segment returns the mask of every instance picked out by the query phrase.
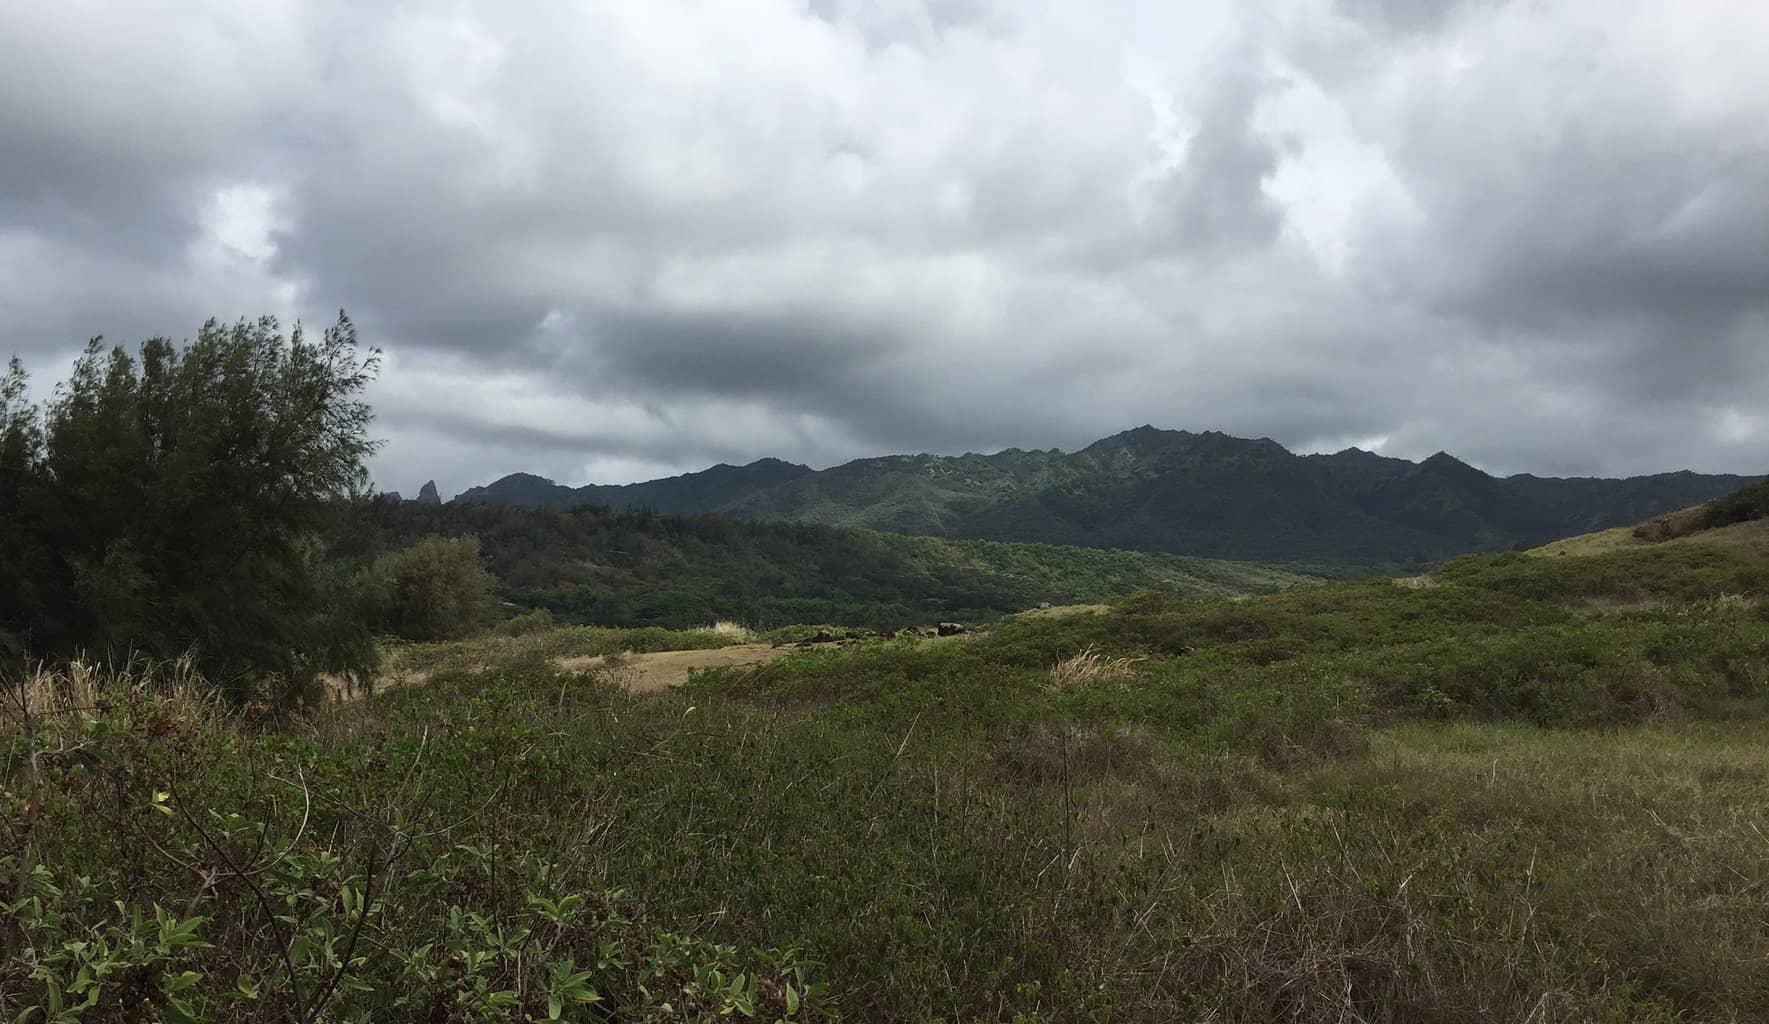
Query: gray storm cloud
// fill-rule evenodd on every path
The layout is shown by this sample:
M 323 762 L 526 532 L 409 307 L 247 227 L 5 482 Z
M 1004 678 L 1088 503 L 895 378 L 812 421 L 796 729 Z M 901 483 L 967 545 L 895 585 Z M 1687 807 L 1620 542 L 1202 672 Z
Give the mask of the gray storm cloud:
M 188 336 L 205 317 L 276 313 L 322 321 L 342 305 L 389 358 L 374 397 L 388 444 L 374 469 L 382 486 L 408 489 L 433 476 L 448 493 L 519 468 L 574 482 L 632 479 L 771 455 L 821 465 L 866 454 L 1076 445 L 1138 423 L 1269 436 L 1301 449 L 1361 443 L 1410 458 L 1447 448 L 1495 471 L 1616 474 L 1683 468 L 1763 473 L 1769 462 L 1769 139 L 1769 10 L 1727 2 L 1284 0 L 1192 4 L 843 0 L 583 5 L 465 2 L 435 12 L 393 3 L 62 4 L 25 0 L 0 11 L 0 342 L 52 381 L 86 337 Z

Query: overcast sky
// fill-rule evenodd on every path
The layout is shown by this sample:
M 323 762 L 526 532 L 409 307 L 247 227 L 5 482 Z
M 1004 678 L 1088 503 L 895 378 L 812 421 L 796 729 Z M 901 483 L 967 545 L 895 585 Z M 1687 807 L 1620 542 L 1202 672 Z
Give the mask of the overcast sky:
M 189 337 L 205 318 L 275 313 L 321 326 L 343 306 L 387 359 L 372 396 L 387 445 L 374 466 L 379 485 L 408 492 L 434 476 L 446 495 L 519 469 L 573 483 L 627 481 L 771 455 L 821 466 L 882 452 L 1072 447 L 1141 423 L 1271 437 L 1301 451 L 1360 446 L 1415 459 L 1442 448 L 1499 473 L 1622 474 L 1678 469 L 1769 472 L 1769 4 L 1728 0 L 1069 0 L 623 0 L 609 3 L 8 0 L 0 6 L 0 351 L 22 354 L 42 382 L 58 379 L 85 338 Z

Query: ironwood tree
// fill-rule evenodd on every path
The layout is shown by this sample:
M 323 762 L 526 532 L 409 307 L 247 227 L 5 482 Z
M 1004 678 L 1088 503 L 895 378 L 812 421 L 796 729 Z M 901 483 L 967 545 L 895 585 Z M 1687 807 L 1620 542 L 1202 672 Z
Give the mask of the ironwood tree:
M 364 460 L 380 445 L 367 434 L 372 412 L 361 396 L 379 369 L 379 351 L 359 349 L 354 325 L 344 313 L 314 341 L 297 325 L 287 333 L 270 317 L 227 324 L 211 320 L 186 344 L 155 337 L 130 350 L 94 339 L 44 403 L 31 402 L 25 370 L 15 358 L 0 381 L 0 652 L 13 660 L 83 655 L 111 659 L 196 657 L 204 674 L 237 698 L 272 685 L 284 693 L 307 692 L 322 671 L 364 671 L 374 650 L 343 573 L 326 559 L 321 538 L 329 504 L 364 495 L 369 480 Z

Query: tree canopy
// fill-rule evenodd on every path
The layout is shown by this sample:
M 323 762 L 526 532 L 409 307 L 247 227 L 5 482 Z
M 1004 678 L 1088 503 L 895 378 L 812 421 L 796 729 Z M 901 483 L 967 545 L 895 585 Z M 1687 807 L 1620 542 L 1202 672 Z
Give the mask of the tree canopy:
M 212 320 L 187 344 L 154 337 L 131 351 L 93 340 L 45 404 L 31 403 L 26 372 L 15 358 L 0 381 L 0 653 L 15 658 L 90 654 L 112 658 L 196 656 L 206 674 L 237 695 L 269 680 L 298 689 L 322 671 L 359 669 L 373 654 L 358 616 L 342 598 L 343 576 L 327 564 L 320 535 L 329 502 L 366 491 L 366 459 L 380 444 L 366 435 L 372 414 L 361 393 L 379 370 L 379 352 L 359 350 L 355 328 L 344 313 L 314 342 L 297 325 L 286 335 L 273 317 L 227 324 Z

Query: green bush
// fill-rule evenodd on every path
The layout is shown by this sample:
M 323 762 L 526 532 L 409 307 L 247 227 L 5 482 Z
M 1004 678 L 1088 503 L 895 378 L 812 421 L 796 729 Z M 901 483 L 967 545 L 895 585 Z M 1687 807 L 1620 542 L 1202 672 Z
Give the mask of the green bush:
M 461 636 L 480 625 L 491 606 L 493 580 L 481 565 L 479 543 L 471 536 L 459 538 L 429 537 L 376 559 L 365 571 L 360 585 L 369 596 L 375 630 L 404 640 L 429 641 Z
M 1769 517 L 1769 481 L 1733 493 L 1705 504 L 1699 514 L 1700 529 L 1711 529 Z
M 550 611 L 540 608 L 515 615 L 499 624 L 498 631 L 505 635 L 514 637 L 546 632 L 555 628 L 555 621 Z

